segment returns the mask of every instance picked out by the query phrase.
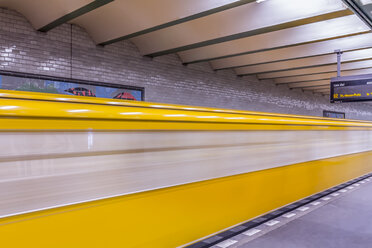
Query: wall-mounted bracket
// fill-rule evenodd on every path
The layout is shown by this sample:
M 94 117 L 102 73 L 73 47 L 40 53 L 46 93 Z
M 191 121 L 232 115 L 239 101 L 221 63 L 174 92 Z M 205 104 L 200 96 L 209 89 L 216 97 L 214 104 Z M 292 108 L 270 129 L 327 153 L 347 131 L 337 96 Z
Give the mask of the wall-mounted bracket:
M 343 52 L 339 49 L 338 49 L 334 51 L 337 55 L 337 77 L 341 77 L 341 60 L 342 54 Z

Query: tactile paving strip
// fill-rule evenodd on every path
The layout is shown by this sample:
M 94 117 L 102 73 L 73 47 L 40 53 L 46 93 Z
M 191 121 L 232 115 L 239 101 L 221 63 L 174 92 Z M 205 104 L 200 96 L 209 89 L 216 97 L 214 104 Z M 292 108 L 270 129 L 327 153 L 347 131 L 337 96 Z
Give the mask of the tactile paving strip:
M 359 186 L 359 182 L 363 181 L 367 179 L 369 181 L 372 176 L 372 173 L 370 173 L 334 187 L 301 200 L 293 203 L 282 208 L 274 211 L 242 224 L 234 227 L 195 243 L 185 247 L 190 248 L 208 248 L 214 246 L 223 248 L 228 247 L 236 243 L 238 241 L 230 239 L 242 233 L 248 236 L 251 236 L 261 231 L 255 228 L 263 224 L 269 226 L 273 226 L 277 224 L 276 218 L 283 216 L 289 219 L 293 215 L 292 211 L 297 210 L 304 212 L 310 208 L 304 205 L 310 204 L 315 206 L 321 203 L 317 200 L 327 201 L 330 200 L 332 196 L 334 197 L 340 194 L 352 189 L 356 186 Z

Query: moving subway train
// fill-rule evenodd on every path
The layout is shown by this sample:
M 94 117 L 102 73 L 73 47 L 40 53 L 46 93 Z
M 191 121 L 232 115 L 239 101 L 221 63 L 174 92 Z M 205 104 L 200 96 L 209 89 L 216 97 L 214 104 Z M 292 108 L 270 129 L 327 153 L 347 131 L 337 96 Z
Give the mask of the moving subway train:
M 183 106 L 91 98 L 61 95 L 0 91 L 1 140 L 0 145 L 0 234 L 2 247 L 69 247 L 175 247 L 182 246 L 295 201 L 372 171 L 372 165 L 369 161 L 372 154 L 372 122 L 342 120 Z

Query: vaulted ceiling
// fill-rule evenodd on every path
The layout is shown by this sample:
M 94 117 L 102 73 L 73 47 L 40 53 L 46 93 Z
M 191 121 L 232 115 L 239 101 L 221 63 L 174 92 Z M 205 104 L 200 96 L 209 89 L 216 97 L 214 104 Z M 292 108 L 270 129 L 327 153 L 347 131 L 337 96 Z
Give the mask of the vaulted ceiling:
M 372 30 L 340 0 L 188 0 L 38 0 L 0 0 L 0 6 L 14 9 L 26 16 L 35 29 L 46 32 L 66 22 L 74 23 L 86 29 L 97 44 L 105 45 L 129 39 L 137 46 L 142 55 L 154 57 L 174 53 L 178 54 L 184 64 L 188 64 L 208 61 L 215 70 L 233 69 L 239 76 L 256 75 L 260 79 L 269 79 L 278 84 L 287 84 L 291 88 L 300 88 L 304 90 L 329 94 L 330 77 L 335 77 L 337 68 L 335 50 L 340 48 L 343 52 L 342 76 L 372 73 Z M 372 0 L 356 0 L 367 8 L 372 6 Z

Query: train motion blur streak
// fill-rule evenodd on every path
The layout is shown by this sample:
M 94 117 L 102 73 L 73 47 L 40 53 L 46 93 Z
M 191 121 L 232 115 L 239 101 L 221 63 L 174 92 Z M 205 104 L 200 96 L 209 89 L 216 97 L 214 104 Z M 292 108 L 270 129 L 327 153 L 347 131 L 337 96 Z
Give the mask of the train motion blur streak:
M 372 154 L 372 122 L 326 119 L 312 117 L 296 116 L 149 103 L 130 102 L 44 94 L 0 91 L 0 141 L 0 233 L 3 247 L 177 247 L 193 241 L 371 171 L 372 167 L 367 161 Z

